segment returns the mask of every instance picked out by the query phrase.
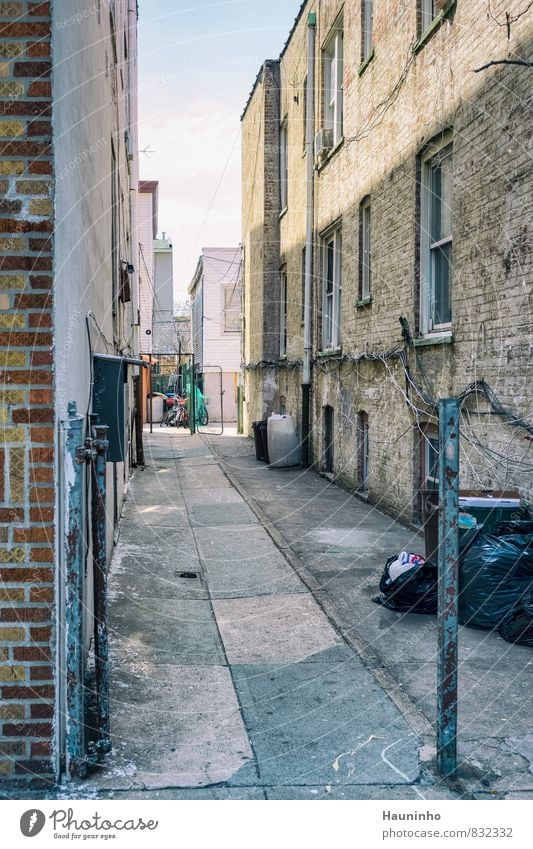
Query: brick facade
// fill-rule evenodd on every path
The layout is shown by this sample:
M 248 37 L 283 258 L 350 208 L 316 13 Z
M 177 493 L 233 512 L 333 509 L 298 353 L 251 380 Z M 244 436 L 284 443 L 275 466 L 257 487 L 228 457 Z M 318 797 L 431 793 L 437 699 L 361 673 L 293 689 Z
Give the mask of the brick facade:
M 51 70 L 51 3 L 15 2 L 0 4 L 0 302 L 0 690 L 0 776 L 16 779 L 31 779 L 34 786 L 49 780 L 54 772 L 52 761 L 52 719 L 54 711 L 54 671 L 52 665 L 52 611 L 54 602 L 55 520 L 54 440 L 54 386 L 52 352 L 52 305 L 53 188 Z
M 488 62 L 529 56 L 533 35 L 529 16 L 519 14 L 524 5 L 517 2 L 505 6 L 513 19 L 510 32 L 481 13 L 478 4 L 451 1 L 430 35 L 420 40 L 417 2 L 375 4 L 373 26 L 374 56 L 364 68 L 361 62 L 361 2 L 305 3 L 278 62 L 280 85 L 277 125 L 287 118 L 289 138 L 288 203 L 280 218 L 279 253 L 271 257 L 270 274 L 286 266 L 289 291 L 287 363 L 302 361 L 302 254 L 305 232 L 305 158 L 302 147 L 308 12 L 317 12 L 315 67 L 315 133 L 324 125 L 322 50 L 341 12 L 344 37 L 344 133 L 338 148 L 315 165 L 313 308 L 314 367 L 312 393 L 312 458 L 318 470 L 324 467 L 324 407 L 334 408 L 334 472 L 336 480 L 351 491 L 357 489 L 360 466 L 357 425 L 358 415 L 366 413 L 369 429 L 368 498 L 404 521 L 419 520 L 424 428 L 436 423 L 432 410 L 407 382 L 403 364 L 397 357 L 380 362 L 363 357 L 404 348 L 415 384 L 434 398 L 462 393 L 473 380 L 484 380 L 513 415 L 532 419 L 530 345 L 531 251 L 526 202 L 532 187 L 527 110 L 530 73 L 526 66 L 498 64 L 475 72 Z M 420 254 L 421 164 L 430 144 L 449 130 L 453 144 L 453 262 L 452 327 L 448 338 L 425 337 L 420 318 Z M 504 423 L 478 394 L 464 404 L 461 487 L 516 489 L 531 503 L 531 433 Z M 335 221 L 342 230 L 341 346 L 338 351 L 321 352 L 322 292 L 320 246 L 321 236 Z M 281 407 L 300 420 L 301 370 L 282 361 L 263 369 L 247 369 L 248 411 L 255 417 Z M 243 115 L 243 243 L 253 241 L 256 258 L 263 257 L 262 246 L 275 244 L 271 222 L 252 217 L 246 195 L 251 161 L 267 161 L 253 130 L 269 96 L 260 77 Z M 244 283 L 249 302 L 246 362 L 254 366 L 260 346 L 253 336 L 261 331 L 259 264 L 249 260 Z M 370 194 L 372 214 L 372 298 L 360 304 L 360 203 Z M 276 160 L 261 172 L 265 185 L 280 183 Z M 404 347 L 399 317 L 406 317 L 415 344 Z M 277 325 L 274 315 L 268 332 L 275 336 Z

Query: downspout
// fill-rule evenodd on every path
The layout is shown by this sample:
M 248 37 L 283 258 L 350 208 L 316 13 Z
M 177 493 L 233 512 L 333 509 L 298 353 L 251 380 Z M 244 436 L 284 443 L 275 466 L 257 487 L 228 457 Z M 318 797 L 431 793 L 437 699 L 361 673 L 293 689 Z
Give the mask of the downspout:
M 307 53 L 306 154 L 307 170 L 306 231 L 305 255 L 304 318 L 304 351 L 302 385 L 302 466 L 309 467 L 310 405 L 312 345 L 311 311 L 312 291 L 313 256 L 314 216 L 314 117 L 315 69 L 316 13 L 309 13 L 307 22 L 308 30 Z

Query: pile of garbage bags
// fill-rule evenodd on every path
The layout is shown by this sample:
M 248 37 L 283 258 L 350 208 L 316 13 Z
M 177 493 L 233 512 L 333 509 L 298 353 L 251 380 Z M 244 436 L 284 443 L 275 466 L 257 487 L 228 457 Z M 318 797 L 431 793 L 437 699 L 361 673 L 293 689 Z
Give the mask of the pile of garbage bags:
M 494 535 L 484 534 L 481 528 L 461 535 L 459 566 L 459 623 L 469 627 L 498 630 L 502 638 L 510 642 L 533 647 L 533 522 L 527 520 L 500 523 Z M 402 552 L 387 560 L 380 583 L 380 595 L 372 600 L 391 610 L 422 614 L 437 614 L 438 570 L 436 565 L 413 553 Z

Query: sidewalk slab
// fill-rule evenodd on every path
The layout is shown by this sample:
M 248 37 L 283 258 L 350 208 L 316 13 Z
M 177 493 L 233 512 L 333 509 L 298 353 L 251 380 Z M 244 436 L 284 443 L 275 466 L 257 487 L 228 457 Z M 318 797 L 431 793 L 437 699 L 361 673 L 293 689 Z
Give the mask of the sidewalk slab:
M 353 658 L 336 663 L 297 663 L 286 666 L 270 665 L 234 666 L 233 671 L 244 716 L 253 744 L 262 781 L 267 784 L 325 785 L 352 784 L 408 784 L 416 780 L 419 774 L 418 749 L 411 730 L 383 692 L 372 680 L 368 672 Z
M 337 634 L 323 614 L 311 595 L 308 593 L 304 595 L 281 595 L 229 600 L 214 600 L 213 607 L 230 665 L 255 663 L 260 664 L 272 663 L 287 664 L 306 660 L 319 653 L 337 647 L 345 649 L 352 655 L 351 651 Z
M 158 599 L 134 600 L 130 598 L 114 600 L 110 620 L 111 631 L 117 635 L 113 647 L 115 655 L 125 663 L 134 663 L 211 665 L 224 663 L 224 655 L 209 600 Z
M 225 503 L 222 510 L 220 504 L 210 505 L 198 505 L 189 508 L 189 520 L 192 528 L 205 527 L 214 527 L 218 528 L 223 526 L 230 525 L 258 524 L 257 516 L 253 512 L 245 503 L 230 503 Z
M 115 755 L 110 766 L 102 768 L 92 782 L 101 789 L 130 789 L 202 786 L 230 780 L 253 757 L 229 671 L 221 666 L 174 666 L 146 664 L 136 666 L 136 681 L 132 682 L 126 675 L 115 677 L 112 691 L 113 701 L 113 740 Z

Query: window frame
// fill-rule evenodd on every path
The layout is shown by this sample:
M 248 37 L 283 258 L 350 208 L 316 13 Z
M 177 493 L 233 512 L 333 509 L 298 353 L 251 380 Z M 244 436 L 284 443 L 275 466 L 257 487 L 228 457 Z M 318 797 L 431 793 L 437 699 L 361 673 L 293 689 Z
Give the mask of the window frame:
M 421 488 L 425 490 L 429 489 L 438 491 L 439 487 L 439 459 L 440 451 L 438 425 L 426 424 L 421 426 L 421 450 L 420 454 L 421 470 Z M 430 470 L 436 471 L 436 475 L 429 475 Z
M 241 324 L 242 304 L 239 303 L 242 296 L 242 291 L 241 286 L 233 284 L 226 284 L 222 286 L 223 328 L 223 333 L 240 333 L 242 329 Z M 228 316 L 237 312 L 238 308 L 238 319 L 239 327 L 227 327 Z M 229 305 L 226 300 L 226 296 L 229 291 L 230 295 Z
M 357 413 L 357 491 L 363 494 L 368 493 L 369 463 L 369 421 L 368 414 L 362 410 Z
M 279 202 L 280 214 L 284 213 L 288 206 L 288 118 L 286 115 L 280 124 L 279 135 Z
M 343 18 L 342 13 L 333 25 L 322 47 L 322 95 L 323 101 L 322 116 L 324 129 L 332 129 L 333 149 L 342 141 L 344 129 L 344 39 Z
M 305 322 L 305 291 L 306 269 L 306 259 L 307 247 L 304 243 L 301 253 L 301 325 L 303 326 Z
M 443 22 L 455 8 L 457 4 L 457 0 L 418 0 L 417 5 L 417 40 L 413 46 L 413 52 L 418 53 L 430 39 L 433 35 L 440 27 Z M 428 8 L 431 4 L 431 10 Z
M 283 266 L 280 270 L 279 289 L 280 296 L 279 307 L 279 357 L 284 359 L 287 355 L 287 343 L 288 339 L 287 326 L 288 320 L 287 272 L 287 267 Z
M 364 64 L 370 59 L 374 51 L 373 38 L 373 0 L 361 0 L 361 63 Z M 370 27 L 368 25 L 370 21 Z
M 359 299 L 361 303 L 365 303 L 369 302 L 372 296 L 372 200 L 370 195 L 366 195 L 362 200 L 359 207 L 360 233 L 359 272 Z
M 341 344 L 341 314 L 342 292 L 342 224 L 337 224 L 326 231 L 321 238 L 321 285 L 322 307 L 321 338 L 321 351 L 337 350 Z M 331 258 L 331 280 L 328 276 L 328 263 Z M 330 244 L 332 246 L 330 255 Z M 331 292 L 329 286 L 331 282 Z
M 439 334 L 449 334 L 452 330 L 453 317 L 452 306 L 453 278 L 453 145 L 451 133 L 445 133 L 437 143 L 430 146 L 420 158 L 420 221 L 419 236 L 420 258 L 420 330 L 423 336 Z M 439 223 L 442 224 L 442 210 L 446 209 L 446 216 L 449 220 L 449 234 L 434 239 L 436 210 L 435 199 L 435 185 L 437 177 L 437 166 L 439 170 L 439 179 L 442 179 L 442 163 L 450 159 L 450 170 L 448 190 L 449 204 L 446 204 L 446 191 L 440 186 L 438 198 Z M 447 273 L 448 308 L 449 320 L 438 321 L 436 284 L 439 271 Z

